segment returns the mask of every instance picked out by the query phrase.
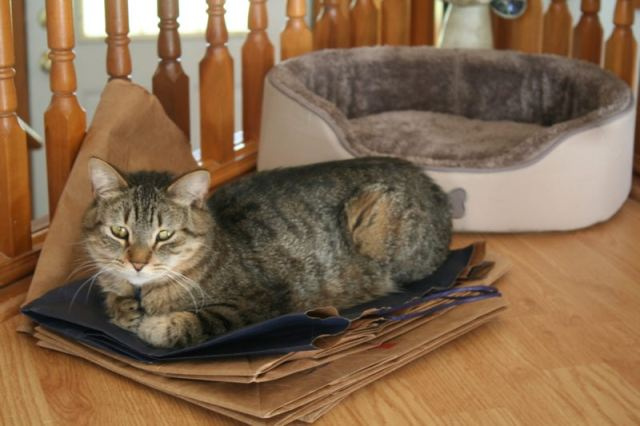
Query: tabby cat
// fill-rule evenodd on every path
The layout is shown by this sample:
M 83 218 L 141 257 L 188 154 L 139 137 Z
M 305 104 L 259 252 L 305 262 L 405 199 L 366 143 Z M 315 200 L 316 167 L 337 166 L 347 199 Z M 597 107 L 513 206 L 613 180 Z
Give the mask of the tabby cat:
M 448 252 L 451 230 L 451 216 L 447 197 L 435 183 L 410 162 L 387 158 L 363 158 L 261 172 L 223 186 L 207 199 L 210 177 L 206 170 L 196 170 L 176 178 L 166 173 L 143 171 L 124 175 L 102 160 L 93 157 L 88 163 L 95 199 L 84 215 L 84 245 L 91 259 L 99 268 L 97 281 L 103 293 L 106 312 L 113 323 L 136 334 L 149 344 L 158 347 L 184 347 L 243 326 L 291 312 L 322 306 L 349 307 L 400 289 L 400 285 L 428 276 L 443 262 Z

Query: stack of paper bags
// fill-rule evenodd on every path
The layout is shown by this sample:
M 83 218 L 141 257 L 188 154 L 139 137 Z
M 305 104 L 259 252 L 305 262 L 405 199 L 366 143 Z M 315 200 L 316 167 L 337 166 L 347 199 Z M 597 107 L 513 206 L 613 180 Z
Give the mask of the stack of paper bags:
M 26 320 L 23 330 L 33 332 L 40 346 L 78 356 L 128 378 L 211 410 L 250 424 L 286 424 L 294 421 L 313 422 L 353 392 L 489 320 L 506 307 L 504 299 L 497 297 L 449 308 L 427 316 L 418 314 L 448 302 L 446 299 L 427 300 L 392 314 L 406 319 L 396 320 L 388 316 L 364 315 L 351 322 L 348 329 L 340 335 L 322 337 L 314 340 L 315 350 L 268 356 L 250 356 L 209 360 L 195 360 L 148 364 L 71 340 L 43 327 L 32 328 Z M 90 156 L 99 156 L 125 171 L 144 169 L 168 170 L 179 174 L 196 166 L 183 135 L 166 116 L 157 100 L 142 88 L 127 82 L 113 81 L 107 85 L 56 212 L 27 298 L 30 302 L 67 281 L 80 229 L 81 214 L 92 199 L 85 165 Z M 458 277 L 459 285 L 491 285 L 507 271 L 508 263 L 485 253 L 483 245 L 477 244 L 468 265 Z M 331 309 L 323 314 L 331 315 Z

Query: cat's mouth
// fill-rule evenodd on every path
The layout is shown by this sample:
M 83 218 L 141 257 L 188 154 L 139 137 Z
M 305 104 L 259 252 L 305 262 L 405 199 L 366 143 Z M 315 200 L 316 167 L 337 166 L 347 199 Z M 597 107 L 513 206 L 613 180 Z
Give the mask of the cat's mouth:
M 121 271 L 122 278 L 123 276 L 126 280 L 133 285 L 138 286 L 151 282 L 160 278 L 160 275 L 156 273 L 152 273 L 145 271 L 139 271 L 135 272 L 131 271 Z

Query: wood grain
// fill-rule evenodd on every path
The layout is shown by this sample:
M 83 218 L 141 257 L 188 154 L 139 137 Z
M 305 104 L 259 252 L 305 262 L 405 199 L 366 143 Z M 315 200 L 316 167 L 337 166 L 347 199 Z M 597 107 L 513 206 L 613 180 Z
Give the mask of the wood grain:
M 208 44 L 205 54 L 199 65 L 199 76 L 201 143 L 202 159 L 206 160 L 224 163 L 233 159 L 234 151 L 233 145 L 234 123 L 234 92 L 233 61 L 226 45 L 228 38 L 228 34 L 224 17 L 224 0 L 207 0 L 208 6 L 208 21 L 206 33 L 206 40 Z
M 637 53 L 637 43 L 634 37 L 632 28 L 635 12 L 633 6 L 632 0 L 617 0 L 614 16 L 614 22 L 615 26 L 613 31 L 605 46 L 605 54 L 604 67 L 612 72 L 627 83 L 630 87 L 635 88 L 637 77 L 636 63 Z
M 14 67 L 15 59 L 13 47 L 10 0 L 0 0 L 0 252 L 10 257 L 16 256 L 31 249 L 31 205 L 29 183 L 30 179 L 25 132 L 18 123 L 16 112 L 17 108 L 17 97 L 14 79 L 15 72 Z
M 629 200 L 612 220 L 585 230 L 560 233 L 497 235 L 455 235 L 454 246 L 460 246 L 481 238 L 487 239 L 490 249 L 511 259 L 514 267 L 499 285 L 511 307 L 498 320 L 484 326 L 351 395 L 316 423 L 322 425 L 369 424 L 373 425 L 418 424 L 516 424 L 531 425 L 556 424 L 640 424 L 640 331 L 637 326 L 640 322 L 640 251 L 636 236 L 640 234 L 640 204 Z M 0 393 L 3 397 L 0 424 L 84 424 L 237 424 L 232 421 L 111 374 L 84 361 L 36 347 L 31 338 L 15 333 L 18 317 L 13 317 L 0 324 L 0 370 Z M 8 296 L 0 292 L 0 304 L 17 296 L 17 291 Z
M 349 16 L 343 15 L 339 0 L 325 0 L 320 13 L 315 24 L 313 31 L 313 41 L 315 50 L 329 48 L 346 48 L 350 46 L 350 34 L 348 22 Z
M 44 115 L 47 165 L 47 176 L 49 200 L 49 214 L 53 218 L 57 203 L 65 185 L 85 134 L 86 128 L 86 113 L 80 105 L 76 96 L 77 82 L 75 68 L 73 63 L 75 56 L 73 50 L 75 43 L 72 3 L 64 0 L 46 0 L 47 24 L 47 36 L 51 66 L 49 78 L 52 95 L 50 103 Z
M 190 132 L 189 78 L 182 68 L 180 60 L 181 54 L 181 46 L 177 20 L 179 16 L 179 9 L 178 0 L 157 0 L 157 12 L 160 20 L 157 44 L 158 55 L 160 59 L 152 79 L 152 89 L 154 94 L 159 100 L 168 116 L 172 119 L 190 140 Z
M 287 16 L 288 18 L 285 29 L 280 33 L 281 55 L 281 60 L 285 60 L 311 51 L 313 48 L 313 33 L 307 24 L 305 19 L 306 15 L 306 0 L 287 0 Z
M 373 46 L 377 44 L 378 36 L 378 11 L 373 0 L 357 0 L 350 12 L 350 17 L 351 25 L 350 29 L 351 33 L 351 44 L 353 47 L 366 46 Z
M 553 0 L 544 16 L 543 27 L 543 37 L 542 52 L 556 54 L 564 56 L 569 56 L 571 46 L 572 24 L 572 19 L 571 14 L 568 8 L 566 0 Z
M 264 79 L 267 72 L 274 66 L 274 48 L 267 34 L 268 20 L 266 0 L 250 0 L 248 24 L 250 31 L 242 47 L 242 63 L 243 129 L 245 141 L 259 142 L 260 138 L 260 130 Z
M 411 45 L 433 45 L 435 40 L 435 5 L 434 0 L 413 0 L 411 3 L 411 10 L 410 14 L 411 18 L 410 39 Z
M 572 57 L 589 61 L 599 65 L 601 63 L 603 36 L 603 29 L 598 16 L 600 8 L 600 0 L 582 0 L 581 5 L 582 14 L 580 19 L 574 30 L 573 34 Z
M 129 47 L 130 40 L 128 36 L 129 31 L 128 8 L 128 0 L 105 0 L 105 25 L 107 36 L 106 40 L 107 46 L 107 56 L 106 63 L 109 80 L 114 79 L 121 79 L 130 80 L 132 69 Z
M 494 38 L 494 46 L 498 49 L 511 49 L 529 53 L 539 53 L 542 51 L 543 15 L 542 0 L 530 0 L 523 15 L 516 19 L 503 19 L 492 13 L 492 22 Z
M 381 43 L 384 45 L 410 45 L 410 29 L 411 25 L 410 10 L 410 2 L 407 0 L 382 0 L 381 7 Z

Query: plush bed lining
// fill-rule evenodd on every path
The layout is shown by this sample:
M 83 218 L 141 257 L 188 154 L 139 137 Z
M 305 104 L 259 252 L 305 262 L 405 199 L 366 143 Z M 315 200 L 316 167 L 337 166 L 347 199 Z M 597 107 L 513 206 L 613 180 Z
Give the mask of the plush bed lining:
M 269 72 L 269 80 L 274 86 L 323 119 L 330 125 L 345 148 L 356 155 L 392 155 L 404 157 L 429 167 L 459 167 L 479 169 L 512 167 L 526 163 L 543 154 L 560 139 L 579 130 L 622 113 L 632 106 L 632 94 L 626 84 L 611 74 L 591 64 L 550 55 L 531 55 L 500 51 L 452 50 L 423 47 L 375 47 L 344 50 L 325 50 L 286 61 Z

